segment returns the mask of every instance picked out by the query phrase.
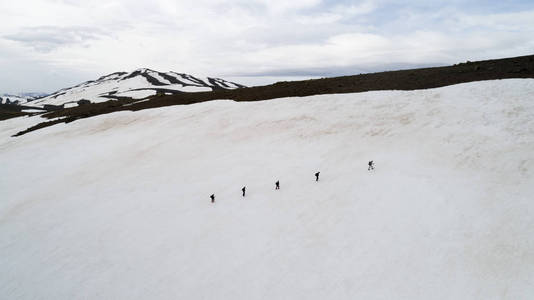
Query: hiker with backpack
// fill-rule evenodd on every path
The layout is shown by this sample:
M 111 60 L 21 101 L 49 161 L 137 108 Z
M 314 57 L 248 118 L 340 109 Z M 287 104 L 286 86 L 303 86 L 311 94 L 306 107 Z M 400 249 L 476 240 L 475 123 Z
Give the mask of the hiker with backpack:
M 319 176 L 320 172 L 316 172 L 315 175 L 316 179 L 316 183 L 319 179 Z

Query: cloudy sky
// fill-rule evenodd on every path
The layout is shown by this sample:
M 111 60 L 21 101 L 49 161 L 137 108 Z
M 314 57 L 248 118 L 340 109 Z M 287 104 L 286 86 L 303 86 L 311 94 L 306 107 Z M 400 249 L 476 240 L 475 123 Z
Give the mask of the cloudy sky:
M 103 1 L 54 0 L 0 0 L 0 92 L 49 92 L 117 71 L 131 71 L 145 66 L 162 72 L 171 70 L 201 76 L 217 76 L 250 85 L 284 80 L 341 75 L 424 66 L 444 65 L 464 61 L 534 54 L 534 0 L 468 1 L 451 0 L 447 1 L 419 0 L 394 1 L 390 0 L 362 1 L 328 0 L 110 0 Z

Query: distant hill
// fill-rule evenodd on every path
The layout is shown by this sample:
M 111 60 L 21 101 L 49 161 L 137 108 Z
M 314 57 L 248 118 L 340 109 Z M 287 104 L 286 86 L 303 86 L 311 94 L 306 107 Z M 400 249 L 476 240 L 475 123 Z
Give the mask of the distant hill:
M 173 95 L 178 93 L 191 92 L 201 92 L 239 88 L 245 86 L 218 78 L 207 77 L 203 78 L 196 77 L 188 74 L 172 72 L 160 72 L 145 68 L 141 68 L 132 72 L 117 72 L 103 76 L 95 80 L 88 81 L 75 86 L 59 90 L 45 97 L 39 99 L 32 104 L 37 105 L 62 105 L 75 104 L 81 100 L 87 100 L 93 103 L 105 102 L 111 99 L 141 99 L 159 94 L 166 95 Z
M 47 94 L 43 93 L 38 93 L 32 92 L 30 93 L 10 94 L 0 94 L 0 104 L 9 104 L 22 105 L 40 98 L 47 96 Z

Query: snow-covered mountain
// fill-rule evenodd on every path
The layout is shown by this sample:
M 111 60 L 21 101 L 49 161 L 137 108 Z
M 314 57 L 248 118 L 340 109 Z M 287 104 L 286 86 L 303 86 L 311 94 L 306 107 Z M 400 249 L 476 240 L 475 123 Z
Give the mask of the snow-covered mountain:
M 24 105 L 35 100 L 46 96 L 46 94 L 40 93 L 21 93 L 16 95 L 10 94 L 0 94 L 0 104 L 9 104 Z
M 27 102 L 27 100 L 26 98 L 15 95 L 9 94 L 3 94 L 1 95 L 0 96 L 0 104 L 22 104 Z
M 85 82 L 73 87 L 63 89 L 53 93 L 43 98 L 37 100 L 32 104 L 42 105 L 46 104 L 57 105 L 75 103 L 80 100 L 88 100 L 92 102 L 102 102 L 123 97 L 139 99 L 154 95 L 158 92 L 169 94 L 184 92 L 193 92 L 210 91 L 218 89 L 233 89 L 245 86 L 218 78 L 199 78 L 188 74 L 172 72 L 160 72 L 144 68 L 129 72 L 118 72 L 103 76 L 95 80 Z
M 534 299 L 534 79 L 512 79 L 461 84 L 442 88 L 412 91 L 381 91 L 288 98 L 254 102 L 215 101 L 135 111 L 121 111 L 45 128 L 14 138 L 10 136 L 43 120 L 37 116 L 0 121 L 0 293 L 3 299 L 432 299 Z M 367 161 L 375 160 L 376 170 L 367 171 Z M 241 196 L 241 187 L 247 186 L 246 198 Z M 216 202 L 211 204 L 209 196 L 214 193 Z M 321 171 L 318 183 L 313 173 Z M 274 190 L 278 179 L 282 189 Z

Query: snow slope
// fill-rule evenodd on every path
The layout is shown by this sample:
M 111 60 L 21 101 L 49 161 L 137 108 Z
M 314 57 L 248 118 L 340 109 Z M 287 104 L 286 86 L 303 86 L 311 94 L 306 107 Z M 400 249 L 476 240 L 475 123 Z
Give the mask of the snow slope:
M 162 91 L 174 93 L 185 92 L 194 92 L 211 91 L 215 89 L 233 89 L 244 86 L 221 79 L 208 77 L 204 78 L 198 78 L 184 73 L 168 72 L 164 73 L 144 68 L 130 72 L 118 72 L 103 76 L 96 80 L 88 81 L 73 87 L 63 89 L 49 95 L 34 102 L 34 104 L 42 105 L 46 104 L 59 105 L 76 102 L 83 99 L 89 100 L 92 102 L 103 102 L 120 97 L 127 97 L 137 99 L 141 99 L 150 96 L 155 95 L 157 91 Z
M 0 295 L 7 299 L 483 299 L 534 299 L 534 79 L 519 79 L 470 83 L 436 89 L 416 91 L 386 91 L 336 95 L 326 95 L 245 103 L 224 100 L 132 112 L 120 112 L 53 126 L 15 138 L 8 137 L 36 121 L 35 117 L 11 119 L 0 123 Z M 376 161 L 376 171 L 367 172 L 367 160 Z M 242 199 L 240 188 L 247 185 L 247 197 Z M 314 182 L 314 172 L 321 171 L 320 182 Z M 208 202 L 211 193 L 216 193 L 216 204 Z M 274 190 L 274 181 L 281 181 L 281 190 Z

